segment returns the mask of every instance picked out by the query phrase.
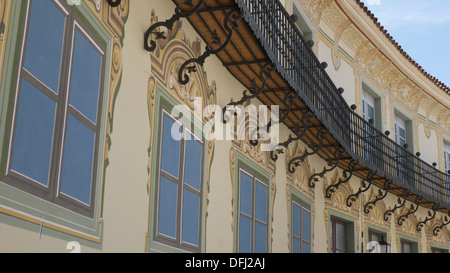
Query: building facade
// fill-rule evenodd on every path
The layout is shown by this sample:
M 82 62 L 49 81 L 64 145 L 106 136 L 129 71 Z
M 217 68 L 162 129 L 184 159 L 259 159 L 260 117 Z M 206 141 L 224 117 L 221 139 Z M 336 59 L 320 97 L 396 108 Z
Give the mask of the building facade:
M 450 89 L 429 74 L 408 56 L 359 0 L 272 0 L 169 0 L 0 0 L 0 252 L 258 252 L 289 253 L 368 252 L 381 250 L 380 241 L 388 242 L 391 252 L 448 252 L 450 248 L 450 174 Z

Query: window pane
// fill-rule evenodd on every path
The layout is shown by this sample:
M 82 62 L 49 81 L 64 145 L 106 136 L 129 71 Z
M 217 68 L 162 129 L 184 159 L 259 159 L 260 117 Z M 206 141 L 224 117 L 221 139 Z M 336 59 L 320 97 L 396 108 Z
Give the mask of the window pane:
M 172 175 L 178 179 L 179 173 L 180 147 L 180 140 L 175 140 L 172 136 L 172 126 L 181 129 L 181 127 L 170 118 L 163 114 L 163 127 L 162 144 L 161 165 L 161 169 Z
M 187 190 L 184 190 L 183 199 L 183 205 L 182 236 L 182 241 L 198 246 L 199 224 L 200 202 L 200 197 L 197 195 Z
M 411 253 L 411 245 L 408 243 L 403 243 L 403 253 Z
M 27 81 L 24 78 L 21 82 L 21 86 L 17 113 L 17 117 L 14 136 L 13 149 L 11 165 L 11 169 L 31 178 L 44 185 L 48 186 L 49 171 L 53 136 L 54 120 L 56 103 L 38 90 Z
M 292 208 L 292 230 L 294 236 L 300 237 L 300 232 L 301 228 L 300 223 L 301 225 L 300 212 L 300 208 L 297 204 L 293 203 Z
M 337 223 L 336 224 L 336 245 L 337 249 L 341 249 L 341 250 L 345 249 L 345 227 L 343 224 Z
M 162 176 L 160 178 L 159 200 L 158 215 L 158 233 L 166 235 L 175 238 L 176 236 L 177 210 L 177 205 L 178 185 Z
M 267 252 L 267 226 L 261 224 L 257 222 L 255 224 L 255 253 L 263 253 Z
M 295 238 L 293 238 L 292 245 L 292 253 L 301 253 L 300 246 L 300 240 Z
M 90 204 L 91 188 L 95 140 L 95 133 L 70 114 L 68 114 L 67 126 L 66 130 L 64 148 L 61 178 L 60 191 L 86 204 Z
M 252 216 L 252 178 L 245 173 L 241 171 L 240 180 L 240 212 L 247 214 L 248 216 Z
M 310 243 L 303 242 L 302 247 L 302 253 L 310 253 L 311 251 L 311 247 Z
M 371 233 L 369 241 L 378 242 L 382 241 L 379 239 L 381 239 L 378 234 L 372 233 Z
M 375 120 L 375 111 L 373 107 L 369 105 L 368 106 L 368 119 L 372 119 Z
M 267 203 L 268 205 L 267 198 L 268 192 L 266 186 L 259 182 L 256 182 L 256 189 L 255 204 L 256 208 L 255 209 L 256 219 L 265 222 L 263 223 L 267 223 Z
M 29 27 L 26 42 L 26 46 L 24 62 L 24 67 L 32 74 L 56 93 L 57 93 L 59 80 L 62 49 L 65 25 L 65 17 L 55 5 L 50 1 L 43 1 L 35 0 L 31 2 L 30 17 L 28 27 Z
M 95 124 L 97 116 L 101 71 L 102 57 L 89 41 L 77 30 L 75 33 L 75 37 L 72 70 L 70 86 L 70 98 L 69 103 Z
M 201 175 L 202 153 L 202 145 L 199 141 L 195 140 L 186 140 L 185 170 L 184 178 L 184 182 L 199 191 L 200 191 L 201 179 Z
M 239 223 L 239 252 L 242 253 L 250 253 L 251 251 L 251 220 L 243 216 L 240 216 Z
M 405 129 L 404 129 L 400 127 L 399 128 L 399 134 L 402 139 L 406 139 L 406 133 Z
M 311 235 L 311 216 L 309 211 L 305 210 L 303 210 L 302 217 L 302 222 L 303 230 L 302 228 L 303 233 L 302 234 L 303 240 L 310 241 Z

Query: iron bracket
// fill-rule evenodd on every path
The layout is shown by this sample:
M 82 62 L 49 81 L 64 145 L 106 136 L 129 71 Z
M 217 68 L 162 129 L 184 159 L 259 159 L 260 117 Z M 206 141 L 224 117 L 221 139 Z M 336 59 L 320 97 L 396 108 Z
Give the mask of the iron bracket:
M 328 130 L 324 128 L 322 128 L 316 132 L 316 138 L 319 142 L 318 144 L 314 143 L 309 144 L 310 151 L 309 152 L 307 148 L 305 151 L 302 155 L 292 158 L 288 164 L 288 169 L 290 173 L 294 173 L 296 168 L 296 167 L 300 166 L 300 162 L 304 162 L 304 161 L 308 156 L 316 154 L 320 149 L 323 144 L 323 140 L 325 139 L 325 135 L 327 134 Z
M 311 124 L 311 120 L 314 116 L 315 115 L 311 112 L 306 112 L 305 114 L 304 112 L 300 121 L 303 125 L 304 126 L 297 125 L 295 129 L 293 129 L 294 133 L 298 136 L 294 137 L 291 134 L 288 139 L 288 140 L 282 143 L 278 144 L 277 149 L 271 151 L 271 158 L 273 161 L 277 161 L 278 157 L 279 154 L 283 154 L 288 147 L 291 143 L 299 140 L 308 132 L 309 128 L 309 124 Z
M 409 190 L 405 189 L 400 197 L 398 197 L 397 205 L 396 203 L 394 207 L 394 208 L 391 209 L 386 211 L 384 214 L 384 219 L 385 221 L 389 221 L 389 217 L 396 211 L 404 206 L 410 193 Z
M 371 209 L 375 206 L 377 202 L 383 200 L 387 195 L 391 189 L 391 186 L 393 182 L 391 180 L 387 179 L 384 184 L 384 194 L 383 191 L 380 189 L 379 188 L 378 194 L 374 200 L 370 202 L 366 203 L 366 204 L 364 207 L 364 211 L 367 215 L 369 213 Z
M 338 182 L 327 187 L 326 192 L 326 196 L 327 198 L 331 198 L 333 192 L 334 193 L 340 186 L 340 185 L 345 183 L 349 181 L 353 175 L 354 170 L 355 172 L 355 168 L 358 164 L 358 161 L 357 161 L 353 159 L 349 162 L 348 167 L 349 170 L 344 170 L 343 173 L 342 177 L 340 178 Z
M 446 214 L 444 217 L 444 223 L 442 225 L 438 226 L 433 229 L 433 234 L 434 236 L 438 236 L 439 232 L 443 229 L 442 228 L 450 224 L 450 209 L 447 216 Z
M 327 173 L 332 171 L 337 168 L 338 164 L 339 164 L 341 159 L 342 159 L 345 152 L 344 148 L 340 148 L 335 150 L 334 154 L 334 158 L 335 162 L 333 164 L 332 160 L 328 160 L 327 164 L 328 165 L 323 168 L 322 172 L 313 174 L 309 179 L 309 185 L 310 189 L 315 187 L 315 183 L 319 181 L 318 177 L 323 178 L 323 176 Z
M 357 192 L 348 196 L 347 201 L 347 206 L 350 207 L 353 205 L 353 202 L 357 202 L 356 201 L 360 194 L 361 194 L 369 190 L 371 186 L 375 176 L 378 173 L 375 171 L 370 170 L 366 177 L 366 178 L 361 181 L 361 185 Z
M 144 49 L 150 52 L 154 51 L 156 48 L 156 43 L 154 40 L 150 40 L 150 35 L 154 35 L 156 40 L 163 39 L 167 39 L 163 32 L 158 30 L 159 27 L 164 27 L 168 29 L 168 30 L 172 30 L 173 26 L 179 19 L 187 17 L 192 15 L 196 13 L 201 7 L 204 3 L 205 0 L 200 0 L 194 8 L 192 0 L 185 0 L 183 4 L 192 8 L 190 11 L 183 11 L 179 6 L 175 8 L 175 14 L 169 19 L 165 21 L 157 22 L 150 26 L 147 30 L 144 35 Z M 114 0 L 108 0 L 108 4 L 109 3 Z
M 424 221 L 418 223 L 416 229 L 420 232 L 428 221 L 430 221 L 435 218 L 436 214 L 436 213 L 439 209 L 440 206 L 438 204 L 434 204 L 431 211 L 429 209 L 428 214 L 428 215 Z
M 424 198 L 418 195 L 416 198 L 414 203 L 413 205 L 412 203 L 410 207 L 410 208 L 407 213 L 399 217 L 397 222 L 400 227 L 409 216 L 410 215 L 414 214 L 418 209 L 420 205 L 420 200 L 421 200 Z M 415 204 L 416 205 L 414 208 L 414 205 Z

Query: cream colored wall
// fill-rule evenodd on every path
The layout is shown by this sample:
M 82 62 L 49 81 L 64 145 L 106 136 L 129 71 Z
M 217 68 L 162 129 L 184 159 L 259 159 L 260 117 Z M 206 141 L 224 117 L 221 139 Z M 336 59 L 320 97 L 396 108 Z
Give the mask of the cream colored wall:
M 131 2 L 128 21 L 125 26 L 125 36 L 122 54 L 123 66 L 123 71 L 121 87 L 116 100 L 114 119 L 114 129 L 111 137 L 112 145 L 109 154 L 109 160 L 110 164 L 107 168 L 105 178 L 103 251 L 110 252 L 143 252 L 145 248 L 145 235 L 148 225 L 148 215 L 149 197 L 147 193 L 147 182 L 148 178 L 147 169 L 148 156 L 147 151 L 150 134 L 148 118 L 147 95 L 147 89 L 148 77 L 151 72 L 149 53 L 144 50 L 142 45 L 143 33 L 149 25 L 148 19 L 151 9 L 157 1 L 149 1 L 140 0 Z

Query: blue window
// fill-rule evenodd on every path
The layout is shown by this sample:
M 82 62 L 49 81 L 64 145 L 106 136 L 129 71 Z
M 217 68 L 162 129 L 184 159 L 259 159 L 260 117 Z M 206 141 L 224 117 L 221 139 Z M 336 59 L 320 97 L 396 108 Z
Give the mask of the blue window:
M 244 169 L 240 169 L 239 176 L 239 212 L 238 247 L 240 253 L 263 253 L 268 252 L 268 185 L 254 175 Z
M 162 114 L 160 149 L 159 178 L 157 200 L 157 223 L 156 240 L 174 247 L 196 252 L 200 250 L 201 213 L 203 145 L 201 141 L 195 138 L 184 126 L 179 123 L 163 109 Z
M 311 253 L 311 215 L 310 210 L 294 199 L 291 203 L 291 220 L 292 218 L 291 225 L 292 238 L 291 245 L 291 252 L 296 253 Z
M 10 142 L 8 166 L 5 182 L 81 214 L 92 217 L 93 200 L 95 184 L 96 152 L 102 83 L 104 52 L 101 46 L 66 5 L 64 1 L 50 1 L 28 0 L 23 43 L 21 55 Z

